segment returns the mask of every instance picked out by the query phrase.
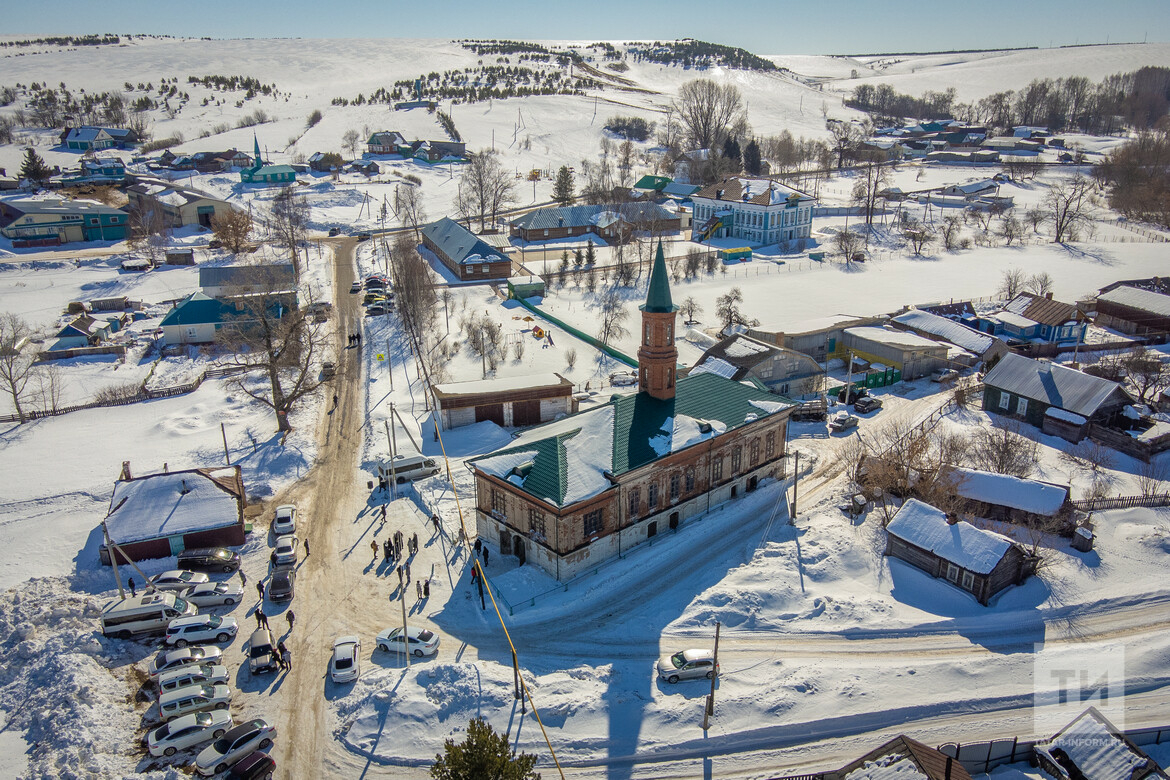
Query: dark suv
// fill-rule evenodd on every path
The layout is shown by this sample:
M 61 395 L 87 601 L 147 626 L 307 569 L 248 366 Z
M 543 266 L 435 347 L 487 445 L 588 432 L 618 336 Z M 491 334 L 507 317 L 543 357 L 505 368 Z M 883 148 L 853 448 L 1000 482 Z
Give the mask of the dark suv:
M 220 547 L 215 548 L 202 548 L 185 550 L 177 555 L 178 568 L 196 570 L 200 569 L 227 572 L 239 570 L 241 563 L 240 555 L 236 552 Z
M 271 780 L 276 766 L 275 760 L 269 755 L 261 751 L 256 751 L 243 758 L 232 767 L 230 777 L 245 780 Z

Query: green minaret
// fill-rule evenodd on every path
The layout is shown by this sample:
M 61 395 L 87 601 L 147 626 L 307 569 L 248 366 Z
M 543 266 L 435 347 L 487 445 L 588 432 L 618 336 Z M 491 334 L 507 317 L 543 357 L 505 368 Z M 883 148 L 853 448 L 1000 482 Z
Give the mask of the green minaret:
M 646 301 L 640 308 L 642 312 L 642 332 L 638 351 L 639 373 L 639 391 L 661 400 L 673 399 L 675 395 L 675 375 L 678 353 L 674 345 L 676 312 L 678 307 L 673 306 L 662 246 L 660 241 L 652 268 Z

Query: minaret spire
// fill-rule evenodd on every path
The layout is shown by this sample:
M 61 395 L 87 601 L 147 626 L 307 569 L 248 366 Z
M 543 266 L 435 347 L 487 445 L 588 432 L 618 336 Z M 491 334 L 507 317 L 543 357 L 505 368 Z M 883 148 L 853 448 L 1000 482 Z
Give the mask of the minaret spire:
M 672 301 L 662 245 L 660 240 L 652 267 L 646 301 L 640 308 L 642 312 L 642 331 L 638 353 L 639 371 L 639 391 L 662 400 L 674 399 L 675 393 L 676 371 L 678 352 L 674 345 L 675 325 L 677 308 Z

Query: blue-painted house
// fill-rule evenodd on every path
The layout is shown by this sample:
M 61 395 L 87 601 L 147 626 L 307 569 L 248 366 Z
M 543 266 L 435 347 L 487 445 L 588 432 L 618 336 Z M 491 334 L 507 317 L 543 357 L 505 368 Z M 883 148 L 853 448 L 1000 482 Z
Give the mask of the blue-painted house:
M 981 331 L 1009 340 L 1051 343 L 1073 342 L 1083 338 L 1087 327 L 1087 319 L 1081 316 L 1075 305 L 1054 300 L 1051 293 L 1041 296 L 1030 293 L 1020 293 L 999 311 L 991 314 L 965 319 L 965 323 Z
M 126 182 L 126 170 L 124 162 L 118 157 L 96 157 L 81 160 L 78 171 L 63 180 L 67 183 L 97 183 L 120 184 Z
M 71 128 L 67 127 L 60 136 L 60 142 L 68 149 L 74 151 L 82 151 L 99 150 L 116 147 L 127 148 L 139 142 L 139 137 L 135 131 L 125 128 L 93 126 L 81 126 Z
M 267 164 L 263 161 L 258 141 L 254 135 L 254 161 L 251 166 L 242 170 L 240 174 L 242 183 L 290 183 L 296 181 L 296 171 L 292 166 Z
M 64 243 L 101 240 L 106 241 L 124 240 L 127 236 L 129 216 L 125 211 L 94 201 L 84 200 L 38 199 L 0 201 L 0 234 L 12 240 L 14 248 L 58 245 Z
M 246 328 L 250 322 L 257 321 L 248 317 L 249 308 L 244 301 L 251 296 L 239 296 L 232 298 L 213 298 L 201 292 L 195 292 L 180 301 L 164 318 L 160 324 L 165 345 L 201 344 L 214 342 L 218 332 L 228 325 L 238 328 Z M 294 311 L 297 307 L 297 297 L 295 292 L 283 292 L 270 295 L 272 311 L 282 318 L 285 311 Z

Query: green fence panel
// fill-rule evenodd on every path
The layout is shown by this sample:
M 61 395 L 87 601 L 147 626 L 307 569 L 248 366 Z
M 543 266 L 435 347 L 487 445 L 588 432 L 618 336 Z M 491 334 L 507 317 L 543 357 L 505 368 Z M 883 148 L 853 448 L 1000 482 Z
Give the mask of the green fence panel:
M 516 299 L 521 305 L 533 313 L 564 330 L 570 334 L 634 369 L 639 368 L 636 360 L 588 335 L 576 328 L 551 315 L 523 299 Z

